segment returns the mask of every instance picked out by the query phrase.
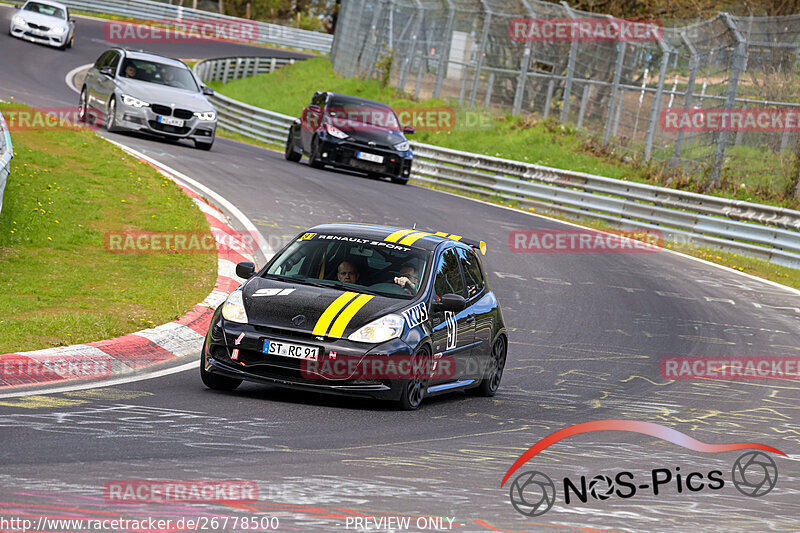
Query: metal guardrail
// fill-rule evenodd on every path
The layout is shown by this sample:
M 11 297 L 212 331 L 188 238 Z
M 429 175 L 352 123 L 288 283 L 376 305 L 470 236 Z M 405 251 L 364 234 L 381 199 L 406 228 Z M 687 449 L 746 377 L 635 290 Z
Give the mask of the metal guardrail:
M 541 211 L 558 213 L 574 217 L 600 219 L 624 229 L 641 229 L 661 232 L 667 241 L 686 242 L 744 254 L 785 266 L 800 268 L 800 211 L 682 191 L 466 152 L 421 143 L 411 142 L 415 155 L 411 178 L 418 182 L 444 186 L 467 193 L 504 198 Z M 227 129 L 247 137 L 274 144 L 283 144 L 294 117 L 255 107 L 218 94 L 211 98 L 218 111 L 220 124 Z M 247 72 L 260 72 L 251 61 L 249 69 L 243 66 L 248 58 L 233 58 L 200 61 L 195 67 L 196 74 L 204 81 L 227 70 L 230 79 L 245 76 Z
M 9 129 L 2 114 L 0 112 L 0 211 L 2 213 L 3 195 L 7 180 L 7 178 L 10 173 L 10 162 L 14 155 Z
M 212 20 L 228 22 L 242 21 L 248 24 L 257 24 L 259 31 L 254 43 L 287 47 L 329 54 L 333 40 L 333 35 L 274 24 L 247 20 L 211 12 L 147 0 L 62 0 L 70 9 L 128 17 L 145 21 L 188 20 L 207 21 Z

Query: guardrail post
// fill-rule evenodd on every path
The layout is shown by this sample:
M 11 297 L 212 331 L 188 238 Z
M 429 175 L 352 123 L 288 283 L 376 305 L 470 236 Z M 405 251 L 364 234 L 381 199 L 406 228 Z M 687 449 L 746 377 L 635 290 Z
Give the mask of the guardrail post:
M 659 119 L 659 115 L 665 79 L 671 50 L 662 38 L 657 41 L 662 53 L 659 75 L 658 85 L 651 109 L 645 147 L 644 160 L 648 161 L 651 157 L 654 140 L 655 132 L 658 127 Z M 655 32 L 655 26 L 650 31 Z
M 444 38 L 438 65 L 437 73 L 434 85 L 433 98 L 439 98 L 443 82 L 449 63 L 449 56 L 453 37 L 452 33 L 455 13 L 455 9 L 452 0 L 447 0 L 448 8 L 448 16 L 444 32 Z
M 474 106 L 476 96 L 485 52 L 492 15 L 492 11 L 488 4 L 483 0 L 481 0 L 482 5 L 484 6 L 485 14 L 481 39 L 481 43 L 478 56 L 468 105 L 471 109 Z
M 622 41 L 619 45 L 615 69 L 612 83 L 610 101 L 604 132 L 602 145 L 608 144 L 611 130 L 615 106 L 615 102 L 622 70 L 626 48 L 626 42 Z
M 568 119 L 568 116 L 571 98 L 572 85 L 573 81 L 574 71 L 577 53 L 578 41 L 574 37 L 571 43 L 564 90 L 562 108 L 560 116 L 560 121 L 565 123 Z M 562 1 L 561 4 L 567 12 L 570 18 L 573 19 L 577 18 L 570 6 L 566 1 Z
M 727 109 L 734 109 L 739 77 L 743 68 L 743 64 L 746 57 L 746 41 L 741 34 L 733 19 L 729 13 L 722 13 L 723 18 L 733 35 L 737 43 L 732 59 L 732 67 L 728 85 L 724 107 Z M 728 131 L 722 130 L 719 134 L 717 142 L 712 170 L 709 179 L 709 183 L 712 188 L 716 186 L 720 180 L 728 136 Z
M 578 119 L 577 124 L 577 129 L 582 127 L 586 109 L 590 87 L 588 83 L 586 83 L 583 88 L 581 101 Z
M 688 49 L 691 55 L 690 64 L 690 73 L 687 85 L 684 102 L 684 112 L 688 112 L 692 109 L 693 93 L 695 85 L 697 72 L 699 65 L 699 57 L 696 48 L 686 35 L 685 31 L 681 31 L 680 34 L 681 39 Z M 675 144 L 671 166 L 673 167 L 679 164 L 684 136 L 684 131 L 679 128 Z
M 222 76 L 222 83 L 227 84 L 230 65 L 230 59 L 225 59 L 224 62 L 225 60 Z
M 275 59 L 274 57 L 270 59 L 269 70 L 268 72 L 272 73 L 273 72 L 276 70 L 276 57 Z
M 243 72 L 243 76 L 241 77 L 246 77 L 250 76 L 250 67 L 252 59 L 248 56 L 245 60 Z

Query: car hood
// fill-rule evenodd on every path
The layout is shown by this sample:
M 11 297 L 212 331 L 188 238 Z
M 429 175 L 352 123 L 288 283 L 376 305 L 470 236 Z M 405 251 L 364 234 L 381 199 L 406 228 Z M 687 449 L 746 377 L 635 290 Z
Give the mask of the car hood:
M 119 77 L 117 81 L 117 86 L 123 93 L 150 103 L 172 106 L 197 112 L 210 111 L 215 110 L 202 93 L 136 80 Z
M 343 125 L 339 129 L 347 134 L 355 140 L 367 143 L 372 142 L 379 146 L 392 147 L 396 144 L 403 142 L 407 140 L 402 132 L 390 130 L 379 130 L 372 126 L 365 126 L 361 123 L 353 123 L 349 122 Z
M 44 26 L 53 27 L 59 26 L 64 28 L 68 28 L 68 22 L 65 20 L 60 18 L 33 12 L 20 10 L 15 13 L 15 15 L 19 16 L 28 23 L 31 23 Z
M 333 288 L 291 283 L 258 277 L 247 282 L 242 289 L 248 321 L 252 325 L 278 328 L 299 333 L 323 335 L 345 338 L 360 328 L 372 321 L 393 312 L 397 312 L 412 305 L 412 301 L 353 292 L 344 297 L 345 291 Z M 347 310 L 354 311 L 359 304 L 363 304 L 349 320 L 344 317 L 340 320 L 332 309 L 334 303 L 340 298 L 345 299 L 352 295 L 352 299 L 346 304 L 339 316 L 349 314 Z M 327 327 L 322 326 L 326 319 L 320 320 L 328 310 L 326 317 L 332 318 Z M 333 331 L 338 325 L 339 335 Z

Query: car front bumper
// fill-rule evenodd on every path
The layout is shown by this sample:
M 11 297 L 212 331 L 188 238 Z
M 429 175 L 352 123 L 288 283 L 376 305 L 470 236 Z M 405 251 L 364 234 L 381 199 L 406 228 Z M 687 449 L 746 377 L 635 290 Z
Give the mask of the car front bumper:
M 57 47 L 64 46 L 70 37 L 70 31 L 58 35 L 51 30 L 45 31 L 34 29 L 26 24 L 20 24 L 13 21 L 10 24 L 10 32 L 12 36 L 36 43 Z
M 404 380 L 397 379 L 330 379 L 308 372 L 308 366 L 303 367 L 304 361 L 295 358 L 264 354 L 262 349 L 266 339 L 320 347 L 319 363 L 350 357 L 409 355 L 413 353 L 412 348 L 400 339 L 394 339 L 376 346 L 352 342 L 345 339 L 334 339 L 326 338 L 322 341 L 309 334 L 297 334 L 283 330 L 230 322 L 221 318 L 221 307 L 214 314 L 206 340 L 206 348 L 201 361 L 206 371 L 245 380 L 273 384 L 303 390 L 334 394 L 365 397 L 382 400 L 399 400 Z M 238 350 L 234 359 L 233 350 Z
M 176 118 L 171 116 L 173 111 L 170 106 L 154 105 L 138 108 L 124 104 L 120 98 L 117 102 L 116 126 L 123 129 L 138 131 L 171 138 L 183 138 L 195 140 L 202 142 L 213 142 L 218 121 L 205 121 L 200 119 L 192 114 L 191 118 L 178 119 L 184 121 L 182 126 L 169 125 L 159 121 L 168 118 Z M 154 107 L 161 108 L 165 111 L 170 110 L 170 115 L 155 113 Z
M 405 180 L 409 180 L 413 156 L 412 151 L 400 152 L 380 147 L 372 146 L 352 140 L 340 140 L 326 136 L 319 136 L 318 154 L 320 161 L 330 166 Z M 359 153 L 367 154 L 382 157 L 383 161 L 379 163 L 358 158 Z

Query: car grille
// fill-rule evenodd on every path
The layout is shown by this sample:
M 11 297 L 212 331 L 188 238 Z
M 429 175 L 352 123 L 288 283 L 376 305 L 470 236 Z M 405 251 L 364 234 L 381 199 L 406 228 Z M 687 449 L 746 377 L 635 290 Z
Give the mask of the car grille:
M 173 111 L 173 115 L 177 118 L 187 120 L 191 119 L 194 115 L 192 111 L 187 110 L 183 109 L 176 109 Z
M 28 23 L 28 26 L 33 29 L 44 31 L 49 31 L 51 27 L 39 25 L 31 23 Z
M 172 110 L 170 107 L 157 104 L 152 104 L 151 107 L 152 111 L 156 114 L 165 116 L 169 116 L 172 114 Z
M 152 129 L 166 133 L 184 135 L 190 131 L 190 127 L 180 127 L 163 124 L 152 120 L 147 122 Z

